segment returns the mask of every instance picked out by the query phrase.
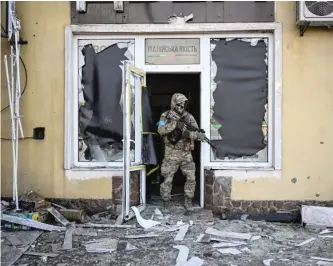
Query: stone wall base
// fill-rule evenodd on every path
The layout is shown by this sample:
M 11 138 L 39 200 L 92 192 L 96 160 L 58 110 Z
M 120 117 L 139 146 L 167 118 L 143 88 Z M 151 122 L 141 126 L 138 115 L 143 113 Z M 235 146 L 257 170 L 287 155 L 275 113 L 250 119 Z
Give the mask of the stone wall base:
M 212 210 L 214 214 L 219 214 L 228 212 L 247 213 L 272 213 L 280 211 L 299 211 L 302 205 L 309 205 L 329 207 L 333 207 L 333 201 L 288 201 L 260 200 L 256 201 L 246 200 L 231 200 L 232 182 L 231 177 L 215 177 L 214 172 L 215 171 L 207 170 L 205 172 L 205 208 Z

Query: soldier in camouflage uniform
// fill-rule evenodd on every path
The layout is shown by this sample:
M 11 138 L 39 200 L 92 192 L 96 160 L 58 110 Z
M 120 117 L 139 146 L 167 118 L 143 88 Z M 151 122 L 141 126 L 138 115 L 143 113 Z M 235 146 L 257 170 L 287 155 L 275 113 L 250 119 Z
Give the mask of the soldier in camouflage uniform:
M 179 167 L 185 177 L 186 177 L 186 182 L 184 188 L 185 198 L 185 202 L 184 206 L 186 210 L 191 211 L 192 210 L 192 200 L 194 196 L 196 183 L 195 176 L 195 164 L 194 164 L 191 152 L 194 148 L 194 140 L 203 141 L 205 137 L 205 134 L 187 130 L 185 125 L 182 120 L 191 125 L 198 128 L 197 122 L 191 114 L 185 111 L 187 99 L 184 95 L 177 93 L 172 96 L 171 103 L 171 110 L 167 111 L 162 114 L 159 122 L 158 123 L 158 133 L 163 137 L 165 146 L 165 153 L 161 168 L 161 174 L 164 178 L 164 182 L 161 184 L 160 189 L 161 196 L 164 203 L 164 211 L 168 212 L 169 203 L 171 198 L 172 183 L 174 175 Z M 174 133 L 176 137 L 171 137 Z

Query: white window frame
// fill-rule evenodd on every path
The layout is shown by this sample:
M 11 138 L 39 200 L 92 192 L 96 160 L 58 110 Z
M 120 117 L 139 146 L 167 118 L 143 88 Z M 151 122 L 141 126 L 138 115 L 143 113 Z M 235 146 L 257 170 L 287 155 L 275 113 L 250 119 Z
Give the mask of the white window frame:
M 238 38 L 267 38 L 268 58 L 268 99 L 268 133 L 267 156 L 267 162 L 249 161 L 221 161 L 211 161 L 211 149 L 209 145 L 204 145 L 204 166 L 215 169 L 256 169 L 260 168 L 265 169 L 273 169 L 274 165 L 273 158 L 275 149 L 273 141 L 276 134 L 275 130 L 276 126 L 274 120 L 274 116 L 275 104 L 274 99 L 277 97 L 274 94 L 274 56 L 273 52 L 274 48 L 273 44 L 274 37 L 273 33 L 235 33 L 231 34 L 227 33 L 228 34 L 213 34 L 207 36 L 206 43 L 203 47 L 205 56 L 204 57 L 206 61 L 204 64 L 210 66 L 211 62 L 211 50 L 210 41 L 211 39 Z M 208 88 L 203 89 L 204 93 L 202 95 L 205 105 L 210 107 L 211 101 L 211 70 L 210 67 L 204 69 L 204 79 L 209 79 L 209 85 L 207 82 L 203 85 Z M 210 119 L 210 108 L 201 108 L 204 119 L 202 121 L 202 126 L 206 132 L 206 136 L 210 139 L 211 128 Z M 218 100 L 214 101 L 218 104 Z
M 280 23 L 205 23 L 201 24 L 191 23 L 186 25 L 156 24 L 143 25 L 139 24 L 97 25 L 72 25 L 66 26 L 65 35 L 65 52 L 66 56 L 65 83 L 66 90 L 65 95 L 65 156 L 64 161 L 65 169 L 105 169 L 109 170 L 122 168 L 122 162 L 117 163 L 113 162 L 106 163 L 90 162 L 75 162 L 73 155 L 78 150 L 74 140 L 76 131 L 72 129 L 78 125 L 77 108 L 77 87 L 73 87 L 73 82 L 77 77 L 73 67 L 73 62 L 77 61 L 77 53 L 78 39 L 135 39 L 135 66 L 142 69 L 148 73 L 171 73 L 170 68 L 172 67 L 173 72 L 201 73 L 201 126 L 210 136 L 210 108 L 206 108 L 210 105 L 210 82 L 203 82 L 210 79 L 210 38 L 265 36 L 269 38 L 269 69 L 273 70 L 269 72 L 269 99 L 268 106 L 269 110 L 268 133 L 269 142 L 268 147 L 268 163 L 256 162 L 210 162 L 210 147 L 204 142 L 201 147 L 201 173 L 204 168 L 214 169 L 249 170 L 281 170 L 282 166 L 282 72 L 282 28 Z M 148 37 L 167 38 L 195 38 L 200 36 L 200 65 L 186 65 L 168 66 L 145 65 L 144 50 L 144 38 Z

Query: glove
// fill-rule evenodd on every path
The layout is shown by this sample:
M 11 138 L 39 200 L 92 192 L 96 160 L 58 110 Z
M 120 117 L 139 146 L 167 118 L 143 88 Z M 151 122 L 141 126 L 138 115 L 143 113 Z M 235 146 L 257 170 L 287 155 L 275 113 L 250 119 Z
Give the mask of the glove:
M 181 122 L 178 121 L 177 124 L 177 126 L 175 126 L 183 132 L 186 130 L 186 126 L 185 123 Z
M 197 140 L 200 141 L 204 141 L 206 137 L 206 135 L 205 134 L 200 132 L 199 134 L 198 132 Z

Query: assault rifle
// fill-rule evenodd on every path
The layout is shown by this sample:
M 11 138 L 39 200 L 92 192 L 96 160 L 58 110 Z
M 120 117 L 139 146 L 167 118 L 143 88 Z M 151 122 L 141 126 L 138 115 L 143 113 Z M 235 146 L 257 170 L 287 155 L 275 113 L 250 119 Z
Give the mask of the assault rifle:
M 184 117 L 183 117 L 178 120 L 178 121 L 182 123 L 186 126 L 187 130 L 195 132 L 197 132 L 205 134 L 206 132 L 202 129 L 196 127 L 192 125 L 186 121 L 185 121 Z M 215 157 L 217 157 L 218 151 L 217 149 L 211 142 L 207 137 L 208 136 L 205 136 L 204 141 L 208 144 L 209 144 L 213 151 Z
M 192 125 L 185 120 L 185 117 L 179 117 L 177 113 L 173 111 L 170 110 L 167 116 L 168 121 L 170 118 L 171 120 L 183 123 L 186 127 L 187 130 L 201 133 L 205 134 L 205 131 L 202 129 L 200 129 Z M 217 149 L 205 135 L 204 141 L 208 144 L 209 144 L 213 151 L 215 158 L 218 157 L 218 151 Z M 180 136 L 176 136 L 179 138 L 180 138 Z

